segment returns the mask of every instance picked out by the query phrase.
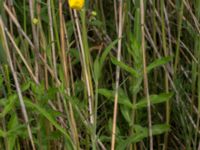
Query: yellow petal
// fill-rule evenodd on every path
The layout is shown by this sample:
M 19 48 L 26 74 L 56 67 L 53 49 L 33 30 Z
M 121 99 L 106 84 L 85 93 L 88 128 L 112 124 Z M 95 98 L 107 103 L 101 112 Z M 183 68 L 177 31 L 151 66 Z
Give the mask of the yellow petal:
M 84 0 L 68 0 L 70 8 L 79 10 L 83 8 L 84 4 Z

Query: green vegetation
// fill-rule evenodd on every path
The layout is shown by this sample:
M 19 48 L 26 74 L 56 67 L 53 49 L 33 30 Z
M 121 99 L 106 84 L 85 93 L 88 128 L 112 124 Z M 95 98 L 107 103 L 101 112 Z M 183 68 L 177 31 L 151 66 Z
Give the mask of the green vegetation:
M 69 8 L 67 0 L 0 0 L 0 150 L 111 150 L 200 150 L 200 144 L 200 9 L 200 0 L 148 0 L 86 0 L 83 10 L 73 10 Z

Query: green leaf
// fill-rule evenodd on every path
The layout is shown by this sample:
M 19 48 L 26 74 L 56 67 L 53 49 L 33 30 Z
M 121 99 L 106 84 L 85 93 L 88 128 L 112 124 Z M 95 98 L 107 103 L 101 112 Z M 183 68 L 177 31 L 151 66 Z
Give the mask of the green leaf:
M 22 92 L 23 92 L 29 89 L 31 85 L 31 81 L 28 81 L 24 83 L 21 87 Z
M 0 114 L 0 118 L 1 118 L 5 117 L 7 113 L 8 113 L 14 108 L 17 97 L 17 96 L 18 95 L 14 94 L 10 96 L 9 97 L 6 101 L 6 103 L 5 107 L 1 113 Z
M 98 89 L 98 93 L 104 96 L 109 99 L 113 98 L 114 96 L 113 95 L 113 91 L 112 90 L 104 89 Z
M 6 134 L 6 137 L 11 137 L 15 135 L 17 135 L 21 137 L 26 138 L 28 137 L 28 132 L 26 132 L 27 130 L 26 129 L 26 125 L 24 124 L 18 124 L 15 126 L 11 128 L 13 129 L 8 130 Z
M 94 77 L 95 81 L 98 81 L 99 77 L 100 79 L 101 71 L 99 59 L 99 56 L 98 55 L 94 62 Z
M 98 55 L 94 62 L 94 77 L 96 81 L 100 78 L 101 74 L 101 71 L 104 63 L 107 56 L 110 51 L 118 41 L 118 39 L 117 39 L 111 43 L 103 52 L 100 58 Z
M 111 59 L 112 63 L 118 66 L 122 69 L 130 73 L 132 76 L 137 77 L 139 76 L 138 72 L 131 67 L 122 62 L 117 60 L 115 57 L 111 57 Z
M 141 125 L 137 125 L 137 130 L 139 127 L 139 131 L 135 131 L 137 132 L 133 135 L 129 137 L 125 140 L 120 140 L 116 148 L 116 150 L 125 150 L 127 146 L 133 143 L 136 143 L 142 141 L 143 139 L 148 137 L 148 128 L 140 126 Z M 169 131 L 170 127 L 169 125 L 163 124 L 156 124 L 158 125 L 153 125 L 152 128 L 152 134 L 155 135 L 159 135 Z
M 49 100 L 51 100 L 56 99 L 56 95 L 58 91 L 58 88 L 54 87 L 49 87 L 41 97 L 42 101 L 41 102 L 43 101 L 44 105 L 46 101 L 47 102 Z
M 130 111 L 131 109 L 127 107 L 123 106 L 120 106 L 120 110 L 123 116 L 128 123 L 130 126 L 131 124 L 131 120 Z
M 44 84 L 40 84 L 38 85 L 33 82 L 31 82 L 31 89 L 32 91 L 37 97 L 38 98 L 40 99 L 43 94 L 45 93 L 45 89 Z
M 14 150 L 15 143 L 17 139 L 17 132 L 13 132 L 10 134 L 11 135 L 7 137 L 8 147 L 8 149 L 12 150 L 13 148 Z M 12 114 L 8 124 L 8 130 L 11 131 L 17 127 L 18 127 L 18 121 L 17 116 L 18 115 L 14 114 L 13 115 Z M 19 128 L 18 131 L 20 130 Z
M 152 126 L 152 131 L 153 135 L 159 135 L 169 131 L 170 127 L 169 125 L 165 124 L 157 124 Z
M 118 39 L 115 40 L 111 43 L 110 44 L 104 51 L 102 54 L 102 55 L 100 59 L 100 65 L 102 68 L 103 63 L 104 63 L 107 56 L 110 51 L 115 45 L 116 44 L 118 43 Z
M 0 137 L 5 137 L 6 136 L 6 132 L 4 132 L 1 128 L 0 131 Z
M 150 95 L 150 98 L 151 104 L 156 104 L 168 101 L 173 95 L 172 93 L 161 93 L 163 94 L 155 95 Z M 135 109 L 140 109 L 146 107 L 147 107 L 147 100 L 148 99 L 144 98 L 141 100 L 133 106 Z
M 55 128 L 59 130 L 60 132 L 66 136 L 67 140 L 69 143 L 69 144 L 73 144 L 72 143 L 71 139 L 69 135 L 65 130 L 65 129 L 60 126 L 48 111 L 47 111 L 43 108 L 35 104 L 28 100 L 24 100 L 25 103 L 27 107 L 30 107 L 35 109 L 48 120 L 49 120 L 50 123 L 55 126 Z
M 121 89 L 119 92 L 119 94 L 118 103 L 123 105 L 127 107 L 132 109 L 133 107 L 133 106 L 129 99 L 122 91 Z M 112 90 L 103 89 L 99 89 L 98 92 L 100 94 L 104 96 L 109 100 L 113 101 L 114 103 L 114 91 Z
M 171 61 L 173 57 L 164 57 L 160 59 L 156 59 L 155 61 L 148 65 L 147 70 L 148 73 L 152 70 L 157 67 L 159 67 L 165 64 L 166 64 Z

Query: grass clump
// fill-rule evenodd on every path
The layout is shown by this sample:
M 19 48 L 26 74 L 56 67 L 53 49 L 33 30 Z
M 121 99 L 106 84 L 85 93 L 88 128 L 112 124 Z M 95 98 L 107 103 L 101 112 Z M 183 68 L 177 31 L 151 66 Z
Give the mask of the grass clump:
M 41 1 L 27 0 L 18 0 L 12 1 L 0 0 L 0 114 L 0 149 L 11 150 L 31 149 L 52 150 L 58 149 L 75 150 L 81 149 L 88 150 L 104 150 L 108 149 L 117 150 L 163 149 L 167 150 L 176 149 L 198 150 L 200 146 L 200 100 L 199 33 L 200 4 L 198 0 L 190 1 L 184 0 L 170 1 L 159 0 L 93 1 L 69 0 L 70 4 L 63 0 L 54 1 L 54 0 Z

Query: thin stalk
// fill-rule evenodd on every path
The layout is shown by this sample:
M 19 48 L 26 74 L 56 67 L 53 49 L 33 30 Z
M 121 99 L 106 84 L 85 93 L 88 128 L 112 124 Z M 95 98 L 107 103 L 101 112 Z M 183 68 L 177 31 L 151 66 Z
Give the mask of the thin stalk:
M 152 3 L 153 7 L 152 15 L 153 17 L 153 31 L 152 29 L 153 35 L 153 41 L 155 44 L 156 46 L 157 42 L 156 35 L 157 31 L 157 27 L 156 14 L 155 15 L 156 9 L 156 2 L 155 1 L 157 0 L 153 0 L 153 5 Z M 154 70 L 154 82 L 157 83 L 157 78 L 158 74 L 156 70 Z M 156 53 L 154 50 L 153 56 L 154 54 L 154 59 L 156 59 Z M 154 92 L 156 92 L 156 86 L 152 87 L 154 88 Z
M 59 34 L 58 29 L 59 29 L 57 21 L 57 17 L 56 16 L 57 12 L 54 10 L 56 10 L 54 2 L 54 0 L 50 0 L 51 2 L 51 6 L 52 18 L 54 30 L 55 36 L 55 40 L 57 47 L 57 48 L 59 52 L 61 48 L 59 40 Z
M 51 45 L 53 66 L 53 71 L 54 77 L 57 81 L 56 82 L 56 86 L 59 86 L 60 84 L 58 79 L 57 66 L 56 58 L 55 45 L 56 47 L 57 45 L 57 50 L 62 61 L 64 56 L 64 55 L 60 54 L 62 53 L 61 48 L 61 43 L 59 38 L 60 32 L 59 34 L 59 29 L 58 25 L 59 25 L 57 22 L 58 20 L 55 14 L 57 14 L 55 6 L 54 0 L 49 0 L 47 6 L 48 4 L 48 13 L 50 24 L 50 32 L 51 40 L 55 40 L 54 41 L 50 41 L 52 42 Z M 58 107 L 60 111 L 63 111 L 63 107 L 59 93 L 57 95 L 57 99 Z M 67 107 L 64 103 L 64 108 L 68 108 Z M 62 66 L 64 67 L 63 62 L 63 60 L 62 62 Z M 67 114 L 67 109 L 65 109 L 66 111 Z M 63 119 L 61 118 L 60 118 L 61 120 Z M 65 75 L 65 70 L 64 73 Z M 67 88 L 66 85 L 65 87 Z M 55 39 L 54 38 L 55 35 Z M 56 45 L 55 44 L 56 42 Z
M 94 95 L 92 91 L 93 91 L 92 79 L 91 74 L 92 65 L 91 60 L 90 51 L 88 43 L 88 38 L 86 22 L 86 12 L 84 9 L 80 14 L 81 18 L 82 28 L 81 27 L 82 31 L 82 37 L 84 50 L 86 62 L 86 67 L 87 65 L 86 69 L 88 73 L 90 88 L 92 98 L 92 102 L 91 105 L 93 109 L 94 103 L 93 98 L 94 100 Z
M 26 34 L 27 29 L 27 25 L 26 27 L 27 21 L 26 8 L 26 0 L 23 0 L 23 18 L 24 16 L 23 23 L 23 28 Z
M 77 12 L 74 10 L 75 21 L 76 27 L 78 34 L 79 42 L 81 50 L 82 59 L 84 74 L 85 77 L 87 90 L 88 98 L 89 107 L 90 119 L 91 124 L 95 123 L 94 122 L 93 114 L 92 105 L 93 97 L 91 89 L 90 85 L 91 87 L 90 81 L 91 83 L 89 76 L 88 67 L 87 65 L 85 53 L 83 43 L 82 37 L 79 24 Z
M 119 29 L 118 24 L 118 18 L 117 13 L 118 15 L 117 11 L 118 13 L 117 8 L 117 2 L 118 1 L 114 0 L 114 9 L 115 23 L 117 33 L 118 31 L 118 27 Z
M 165 6 L 164 0 L 161 0 L 161 18 L 162 34 L 162 43 L 165 57 L 168 56 L 167 46 L 166 33 L 165 18 L 164 12 Z M 166 103 L 166 124 L 168 124 L 169 126 L 170 120 L 170 104 L 168 100 Z M 165 75 L 165 90 L 167 94 L 169 91 L 168 73 L 169 72 L 164 71 Z M 168 132 L 166 132 L 164 138 L 164 144 L 163 148 L 166 149 L 167 149 L 168 141 Z
M 51 0 L 48 0 L 47 3 L 48 10 L 49 24 L 50 35 L 51 39 L 51 43 L 52 57 L 54 71 L 56 78 L 57 76 L 57 67 L 56 60 L 55 45 L 54 33 L 53 26 L 52 16 L 51 5 Z
M 61 49 L 61 58 L 64 72 L 64 76 L 65 86 L 67 94 L 68 95 L 70 96 L 69 83 L 70 83 L 69 78 L 70 80 L 69 75 L 67 62 L 66 55 L 66 49 L 65 32 L 64 21 L 62 9 L 62 0 L 59 0 L 59 9 L 60 25 L 60 33 Z M 73 137 L 73 140 L 75 144 L 76 149 L 79 149 L 79 145 L 78 136 L 76 125 L 73 112 L 72 106 L 73 105 L 69 104 L 70 126 L 72 132 L 71 133 Z M 63 101 L 65 109 L 66 109 L 67 112 L 68 110 L 66 106 L 66 103 L 67 102 Z
M 140 0 L 140 4 L 141 16 L 141 26 L 142 44 L 141 42 L 142 47 L 143 59 L 143 66 L 144 82 L 144 93 L 146 96 L 147 100 L 147 104 L 148 118 L 149 137 L 150 139 L 149 143 L 150 145 L 150 150 L 153 150 L 153 141 L 152 128 L 151 111 L 151 105 L 149 93 L 148 79 L 146 63 L 146 57 L 145 40 L 145 32 L 144 28 L 145 24 L 145 19 L 144 4 L 144 0 Z
M 182 24 L 183 16 L 184 4 L 183 0 L 181 0 L 181 4 L 180 9 L 178 12 L 178 16 L 179 14 L 178 19 L 178 35 L 177 39 L 176 52 L 175 57 L 174 72 L 174 78 L 176 76 L 178 64 L 179 62 L 180 48 L 180 40 L 181 36 Z
M 200 43 L 199 45 L 200 39 L 199 34 L 196 34 L 195 37 L 195 51 L 194 53 L 196 54 L 198 61 L 197 63 L 193 62 L 192 65 L 192 75 L 193 79 L 192 86 L 193 91 L 191 92 L 193 92 L 192 96 L 192 103 L 191 105 L 194 105 L 194 97 L 193 95 L 195 95 L 195 90 L 196 92 L 195 88 L 196 84 L 197 84 L 197 88 L 198 102 L 198 108 L 197 106 L 198 112 L 197 117 L 196 126 L 199 127 L 200 125 L 200 64 L 199 66 L 200 62 L 200 53 L 199 48 L 200 50 Z M 200 5 L 200 1 L 196 0 L 198 1 L 195 1 L 195 14 L 197 18 L 196 18 L 199 22 L 200 20 L 200 9 L 199 11 Z M 198 128 L 197 128 L 196 127 L 196 132 L 194 138 L 194 147 L 199 147 L 198 150 L 200 149 L 200 141 L 198 144 Z M 193 106 L 191 106 L 192 109 Z M 197 80 L 197 83 L 196 82 Z
M 5 9 L 9 16 L 12 20 L 14 24 L 15 24 L 19 31 L 24 37 L 28 42 L 33 49 L 34 49 L 35 46 L 34 46 L 32 42 L 27 35 L 23 30 L 17 19 L 14 15 L 10 10 L 6 4 L 7 3 L 2 4 L 4 5 L 4 9 Z
M 7 98 L 10 94 L 11 96 L 11 84 L 9 76 L 9 72 L 8 65 L 3 65 L 5 66 L 0 65 L 0 74 L 2 78 L 3 76 L 5 83 L 6 84 L 2 86 L 1 84 L 1 87 L 3 91 L 4 97 L 6 97 Z M 1 127 L 2 127 L 4 132 L 6 132 L 7 128 L 6 130 L 6 119 L 4 116 L 1 121 L 2 121 L 1 123 Z M 6 138 L 5 136 L 4 141 L 5 149 L 8 150 L 9 150 L 9 144 L 7 136 Z M 0 149 L 4 149 L 2 148 L 4 147 L 0 147 Z M 2 146 L 4 145 L 2 144 L 0 144 Z
M 36 52 L 35 59 L 35 75 L 37 78 L 38 80 L 39 76 L 39 66 L 38 62 L 39 58 L 39 40 L 38 35 L 36 30 L 36 26 L 32 23 L 31 22 L 33 36 L 34 46 L 35 54 Z M 35 17 L 34 16 L 34 10 L 35 0 L 29 0 L 29 1 L 30 17 L 32 21 Z
M 198 68 L 198 73 L 197 71 L 198 76 L 198 80 L 197 85 L 198 83 L 197 87 L 198 89 L 197 90 L 198 100 L 198 104 L 197 109 L 198 107 L 198 112 L 197 117 L 196 126 L 199 127 L 200 123 L 200 65 L 198 65 L 197 70 Z M 195 135 L 195 143 L 194 147 L 198 145 L 198 141 L 197 143 L 198 139 L 197 141 L 198 137 L 198 130 L 199 130 L 197 127 Z M 199 60 L 198 58 L 198 64 L 200 64 L 200 57 L 199 59 L 200 55 L 199 48 L 198 51 L 197 54 L 198 52 L 198 56 Z M 197 41 L 199 42 L 200 40 Z M 200 39 L 199 37 L 198 40 L 199 39 Z
M 114 103 L 113 120 L 112 133 L 111 150 L 114 150 L 115 148 L 116 131 L 117 116 L 118 104 L 119 87 L 120 72 L 120 68 L 118 65 L 116 68 L 116 75 L 115 88 Z M 119 0 L 119 20 L 118 24 L 119 28 L 117 29 L 120 29 L 116 32 L 118 32 L 118 39 L 119 39 L 118 43 L 117 56 L 117 60 L 120 61 L 121 61 L 121 57 L 122 41 L 122 36 L 123 16 L 122 18 L 123 10 L 123 0 Z M 116 1 L 115 2 L 116 4 Z
M 6 27 L 5 26 L 5 31 L 8 37 L 16 50 L 22 60 L 26 67 L 30 75 L 34 81 L 35 82 L 38 84 L 39 84 L 39 82 L 35 76 L 33 72 L 31 67 L 26 60 L 18 47 L 13 38 L 9 31 L 8 31 Z
M 49 24 L 50 38 L 51 42 L 50 40 L 51 46 L 52 56 L 53 72 L 56 79 L 58 79 L 57 67 L 56 58 L 55 45 L 55 41 L 56 43 L 54 36 L 53 22 L 52 9 L 54 8 L 54 4 L 53 1 L 49 0 L 47 2 L 48 12 Z M 59 107 L 61 107 L 61 102 L 59 93 L 57 93 L 57 99 Z M 55 86 L 58 86 L 58 82 L 54 83 L 57 85 Z M 55 21 L 55 16 L 54 19 Z M 58 49 L 60 50 L 59 47 Z M 59 43 L 58 41 L 57 43 Z
M 88 102 L 89 112 L 89 116 L 90 122 L 93 128 L 94 126 L 94 116 L 93 103 L 94 97 L 93 92 L 92 81 L 90 71 L 90 57 L 88 45 L 87 36 L 86 26 L 85 19 L 85 12 L 81 12 L 83 13 L 81 17 L 82 17 L 82 34 L 81 36 L 81 32 L 79 24 L 78 16 L 76 10 L 72 11 L 74 12 L 75 23 L 78 35 L 78 38 L 81 52 L 80 53 L 82 58 L 81 59 L 83 69 L 84 73 L 85 80 L 87 92 Z M 96 135 L 94 132 L 94 127 L 93 130 L 91 137 L 92 145 L 94 150 L 96 149 L 95 142 L 96 144 Z
M 95 81 L 95 100 L 94 113 L 95 113 L 94 118 L 94 134 L 95 138 L 94 136 L 95 140 L 92 144 L 93 144 L 93 150 L 96 149 L 96 143 L 97 145 L 96 140 L 98 139 L 96 139 L 97 125 L 97 117 L 98 113 L 97 115 L 98 109 L 98 81 Z
M 103 28 L 106 33 L 106 21 L 104 13 L 103 5 L 103 1 L 98 1 L 99 3 L 99 7 L 100 11 L 99 9 L 101 15 L 101 19 L 103 24 Z
M 72 69 L 71 58 L 69 54 L 70 47 L 68 46 L 70 45 L 68 35 L 66 28 L 64 28 L 65 36 L 66 39 L 67 53 L 68 54 L 66 59 L 68 66 L 68 74 L 69 78 L 67 79 L 68 81 L 68 85 L 67 90 L 68 88 L 67 92 L 70 97 L 71 95 L 70 87 L 74 87 L 73 86 L 73 77 Z M 71 123 L 70 121 L 71 127 L 73 130 L 73 134 L 77 150 L 78 149 L 80 149 L 80 144 L 78 134 L 77 126 L 74 115 L 73 107 L 70 101 L 68 104 L 69 105 L 70 117 Z M 70 82 L 72 85 L 72 86 L 70 86 Z M 63 17 L 63 21 L 64 23 L 64 19 Z

